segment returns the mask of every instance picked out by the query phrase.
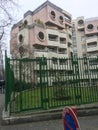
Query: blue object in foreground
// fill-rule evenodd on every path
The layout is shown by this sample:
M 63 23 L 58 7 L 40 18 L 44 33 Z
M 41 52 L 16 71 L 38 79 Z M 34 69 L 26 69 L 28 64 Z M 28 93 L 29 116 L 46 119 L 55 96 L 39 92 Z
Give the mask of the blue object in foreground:
M 64 130 L 80 130 L 80 126 L 77 118 L 74 112 L 70 107 L 66 107 L 65 109 L 64 107 L 63 116 L 63 120 Z

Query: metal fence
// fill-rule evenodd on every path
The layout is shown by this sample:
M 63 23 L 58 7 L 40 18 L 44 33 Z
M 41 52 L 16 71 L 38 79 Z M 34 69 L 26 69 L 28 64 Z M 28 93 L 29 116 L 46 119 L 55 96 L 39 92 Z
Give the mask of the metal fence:
M 43 58 L 45 57 L 33 59 L 9 59 L 6 55 L 5 62 L 5 72 L 6 76 L 5 91 L 5 109 L 6 111 L 9 107 L 10 109 L 10 113 L 20 112 L 25 111 L 43 109 L 48 109 L 60 107 L 68 105 L 77 105 L 90 103 L 98 101 L 98 58 L 79 58 L 59 59 L 55 58 L 49 59 Z

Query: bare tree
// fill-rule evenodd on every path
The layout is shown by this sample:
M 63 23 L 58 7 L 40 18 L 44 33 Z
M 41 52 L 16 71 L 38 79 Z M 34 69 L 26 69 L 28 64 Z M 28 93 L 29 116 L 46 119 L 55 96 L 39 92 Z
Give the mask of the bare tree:
M 5 37 L 8 27 L 10 27 L 13 23 L 15 19 L 16 15 L 15 17 L 16 13 L 14 13 L 18 11 L 16 10 L 18 6 L 18 1 L 16 0 L 0 0 L 0 45 L 3 44 L 4 44 Z

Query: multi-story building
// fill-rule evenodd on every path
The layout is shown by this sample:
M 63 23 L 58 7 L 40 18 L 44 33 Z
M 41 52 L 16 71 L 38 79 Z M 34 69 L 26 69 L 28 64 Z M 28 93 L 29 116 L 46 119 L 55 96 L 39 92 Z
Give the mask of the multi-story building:
M 44 3 L 32 12 L 33 11 L 29 11 L 24 14 L 24 18 L 12 27 L 11 33 L 10 48 L 12 56 L 13 57 L 18 57 L 22 56 L 28 57 L 32 56 L 33 57 L 41 57 L 43 56 L 49 58 L 54 58 L 52 57 L 59 58 L 64 58 L 69 57 L 73 55 L 72 42 L 72 33 L 71 28 L 72 26 L 71 21 L 72 19 L 71 14 L 70 14 L 66 11 L 58 7 L 52 3 L 48 1 L 47 1 Z
M 81 57 L 86 56 L 98 55 L 98 18 L 84 20 L 84 17 L 79 17 L 75 20 L 73 20 L 73 24 L 71 23 L 72 17 L 68 12 L 60 8 L 48 1 L 42 4 L 42 5 L 32 12 L 33 11 L 29 11 L 25 13 L 23 19 L 13 26 L 11 32 L 10 48 L 12 56 L 13 57 L 23 58 L 28 57 L 34 58 L 39 57 L 44 57 L 53 59 L 54 60 L 49 60 L 47 65 L 47 62 L 44 64 L 48 67 L 43 67 L 43 76 L 42 82 L 46 83 L 47 81 L 48 85 L 52 85 L 53 83 L 57 83 L 57 78 L 61 78 L 60 80 L 65 83 L 65 81 L 69 83 L 71 79 L 72 80 L 76 80 L 76 83 L 81 80 L 81 82 L 84 81 L 82 82 L 88 81 L 91 85 L 91 80 L 93 80 L 96 75 L 95 76 L 95 71 L 92 64 L 92 61 L 82 60 L 79 62 L 75 59 L 71 58 L 66 60 L 62 60 L 62 58 L 66 58 L 70 57 L 74 55 L 75 56 Z M 36 62 L 36 64 L 32 63 L 32 66 L 31 64 L 27 65 L 22 64 L 22 80 L 28 82 L 39 83 L 40 81 L 40 77 L 41 77 L 39 72 L 40 68 L 39 63 Z M 15 76 L 18 76 L 16 79 L 19 79 L 19 74 L 16 75 L 16 72 L 19 73 L 19 71 L 15 69 Z M 28 81 L 28 79 L 31 75 L 31 69 L 32 69 L 33 73 L 32 80 L 30 77 Z M 90 73 L 92 77 L 89 78 Z M 72 39 L 73 41 L 73 47 L 72 44 Z M 55 58 L 59 58 L 58 60 Z
M 72 23 L 73 23 L 72 35 L 73 43 L 73 51 L 74 55 L 79 57 L 88 56 L 95 56 L 97 55 L 98 57 L 98 18 L 92 18 L 84 19 L 84 17 L 78 17 L 75 21 L 74 19 Z

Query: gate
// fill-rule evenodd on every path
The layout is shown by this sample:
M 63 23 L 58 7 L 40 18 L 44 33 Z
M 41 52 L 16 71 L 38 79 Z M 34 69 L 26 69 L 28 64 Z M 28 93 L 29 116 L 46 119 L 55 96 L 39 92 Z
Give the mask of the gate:
M 33 59 L 11 59 L 6 56 L 5 59 L 5 73 L 6 77 L 5 78 L 6 82 L 5 87 L 5 109 L 6 111 L 9 107 L 11 113 L 26 111 L 41 109 L 48 109 L 71 105 L 77 105 L 90 103 L 98 101 L 98 59 L 97 57 L 93 58 L 76 58 L 60 59 L 54 58 L 50 59 L 46 59 L 45 57 Z

